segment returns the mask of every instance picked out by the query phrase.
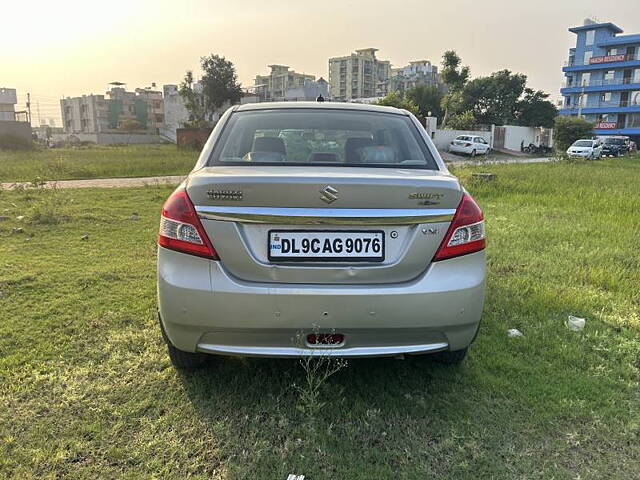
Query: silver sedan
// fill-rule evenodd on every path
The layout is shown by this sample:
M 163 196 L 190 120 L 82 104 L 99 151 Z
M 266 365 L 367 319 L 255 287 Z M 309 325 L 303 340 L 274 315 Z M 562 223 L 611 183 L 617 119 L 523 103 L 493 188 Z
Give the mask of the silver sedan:
M 422 126 L 412 114 L 395 108 L 352 104 L 289 102 L 234 106 L 223 115 L 207 142 L 193 171 L 164 203 L 160 224 L 157 273 L 160 325 L 174 366 L 187 369 L 202 365 L 208 354 L 277 357 L 328 355 L 343 357 L 367 357 L 433 353 L 441 362 L 460 363 L 478 332 L 485 292 L 485 234 L 482 210 L 446 167 Z

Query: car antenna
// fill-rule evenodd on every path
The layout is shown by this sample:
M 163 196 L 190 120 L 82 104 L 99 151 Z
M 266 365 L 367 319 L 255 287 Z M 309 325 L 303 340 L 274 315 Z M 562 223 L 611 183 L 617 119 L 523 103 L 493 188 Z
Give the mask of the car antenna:
M 323 102 L 325 101 L 324 97 L 320 94 L 317 98 L 316 101 L 319 102 Z

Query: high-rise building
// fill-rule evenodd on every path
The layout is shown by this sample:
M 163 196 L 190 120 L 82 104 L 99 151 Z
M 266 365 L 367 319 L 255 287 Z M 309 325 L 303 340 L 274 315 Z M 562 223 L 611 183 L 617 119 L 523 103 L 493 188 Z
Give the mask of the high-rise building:
M 582 26 L 570 28 L 569 31 L 576 34 L 576 47 L 569 49 L 569 57 L 563 69 L 567 81 L 561 90 L 564 100 L 560 115 L 582 116 L 595 124 L 594 133 L 598 135 L 626 135 L 640 140 L 640 34 L 620 35 L 624 30 L 611 23 L 597 23 L 587 19 Z
M 268 65 L 271 70 L 270 75 L 256 75 L 254 85 L 255 93 L 260 101 L 282 101 L 286 100 L 286 91 L 293 89 L 298 89 L 304 87 L 306 81 L 315 81 L 315 76 L 300 73 L 290 70 L 288 66 L 280 65 Z
M 381 97 L 387 95 L 391 73 L 391 66 L 389 61 L 376 59 L 376 48 L 367 48 L 358 50 L 348 56 L 329 58 L 329 82 L 331 99 L 337 101 L 349 101 L 362 98 Z

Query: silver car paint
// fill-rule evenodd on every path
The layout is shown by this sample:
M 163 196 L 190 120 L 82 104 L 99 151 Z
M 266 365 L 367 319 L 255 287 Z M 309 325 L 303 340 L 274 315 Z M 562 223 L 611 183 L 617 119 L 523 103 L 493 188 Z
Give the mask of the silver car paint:
M 404 283 L 369 285 L 311 285 L 247 282 L 234 277 L 218 262 L 159 248 L 158 261 L 158 289 L 160 313 L 168 337 L 177 348 L 188 351 L 266 356 L 287 356 L 287 349 L 293 348 L 304 354 L 296 344 L 295 335 L 312 333 L 314 329 L 331 330 L 345 334 L 345 344 L 326 353 L 338 355 L 352 347 L 360 349 L 358 356 L 381 356 L 402 353 L 423 353 L 433 349 L 428 345 L 441 344 L 439 348 L 456 350 L 466 347 L 475 337 L 482 311 L 485 286 L 485 251 L 434 263 L 419 277 Z M 384 352 L 385 347 L 396 347 L 392 352 Z M 217 350 L 210 345 L 227 346 Z M 423 347 L 416 352 L 416 345 Z
M 198 198 L 201 220 L 223 261 L 214 261 L 158 248 L 158 294 L 160 315 L 168 338 L 178 349 L 232 355 L 275 356 L 297 356 L 319 351 L 313 347 L 296 344 L 296 335 L 320 329 L 345 333 L 345 343 L 323 353 L 344 356 L 382 356 L 403 353 L 422 353 L 445 349 L 456 350 L 466 347 L 475 337 L 482 312 L 486 274 L 484 251 L 434 263 L 430 261 L 450 221 L 427 222 L 420 220 L 378 227 L 386 231 L 397 230 L 400 244 L 388 246 L 387 261 L 380 265 L 358 266 L 274 265 L 265 260 L 265 232 L 275 224 L 221 219 L 205 209 L 223 206 L 220 202 L 205 201 L 202 192 Z M 285 108 L 340 108 L 390 112 L 410 116 L 438 166 L 439 171 L 407 171 L 408 191 L 433 181 L 431 188 L 437 188 L 438 182 L 450 182 L 448 193 L 458 192 L 446 202 L 446 207 L 457 204 L 463 190 L 449 172 L 426 132 L 415 118 L 406 111 L 364 105 L 291 102 Z M 196 166 L 181 188 L 206 188 L 206 179 L 215 171 L 224 188 L 224 167 L 206 167 L 206 162 L 225 123 L 234 111 L 284 107 L 277 104 L 234 106 L 224 114 L 206 144 Z M 348 168 L 336 167 L 326 177 L 345 178 Z M 304 176 L 318 176 L 317 168 L 304 167 Z M 393 206 L 400 211 L 414 206 L 399 201 Z M 283 202 L 274 200 L 270 204 L 276 209 L 283 207 Z M 373 213 L 389 203 L 384 202 L 368 210 Z M 298 222 L 288 225 L 297 228 L 311 228 Z M 249 184 L 259 179 L 251 170 Z M 326 218 L 331 218 L 331 206 L 326 205 Z M 262 195 L 260 205 L 242 204 L 267 208 Z M 236 170 L 231 183 L 240 181 Z M 341 207 L 356 208 L 345 201 Z M 371 175 L 384 175 L 381 168 Z M 303 210 L 320 206 L 310 203 Z M 357 168 L 366 177 L 367 168 Z M 277 223 L 277 228 L 286 228 L 287 224 Z M 332 225 L 331 230 L 348 227 Z M 422 210 L 436 210 L 440 205 Z

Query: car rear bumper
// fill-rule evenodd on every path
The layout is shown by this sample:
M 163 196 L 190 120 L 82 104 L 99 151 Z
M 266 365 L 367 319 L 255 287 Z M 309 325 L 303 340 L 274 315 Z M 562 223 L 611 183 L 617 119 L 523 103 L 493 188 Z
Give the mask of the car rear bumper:
M 470 145 L 470 147 L 466 147 L 453 144 L 450 144 L 449 148 L 449 152 L 470 154 L 473 149 Z
M 615 156 L 621 155 L 625 153 L 624 150 L 620 149 L 603 149 L 602 151 L 602 155 L 605 156 L 610 156 L 608 155 Z
M 485 251 L 434 263 L 419 277 L 409 282 L 379 285 L 332 285 L 257 283 L 238 280 L 225 271 L 221 263 L 160 248 L 158 258 L 158 295 L 160 316 L 166 333 L 173 345 L 182 350 L 231 355 L 281 357 L 294 357 L 316 354 L 350 357 L 386 356 L 424 353 L 441 350 L 457 350 L 468 346 L 475 337 L 482 312 L 485 283 Z M 309 346 L 305 336 L 315 332 L 344 334 L 344 343 L 330 348 Z

